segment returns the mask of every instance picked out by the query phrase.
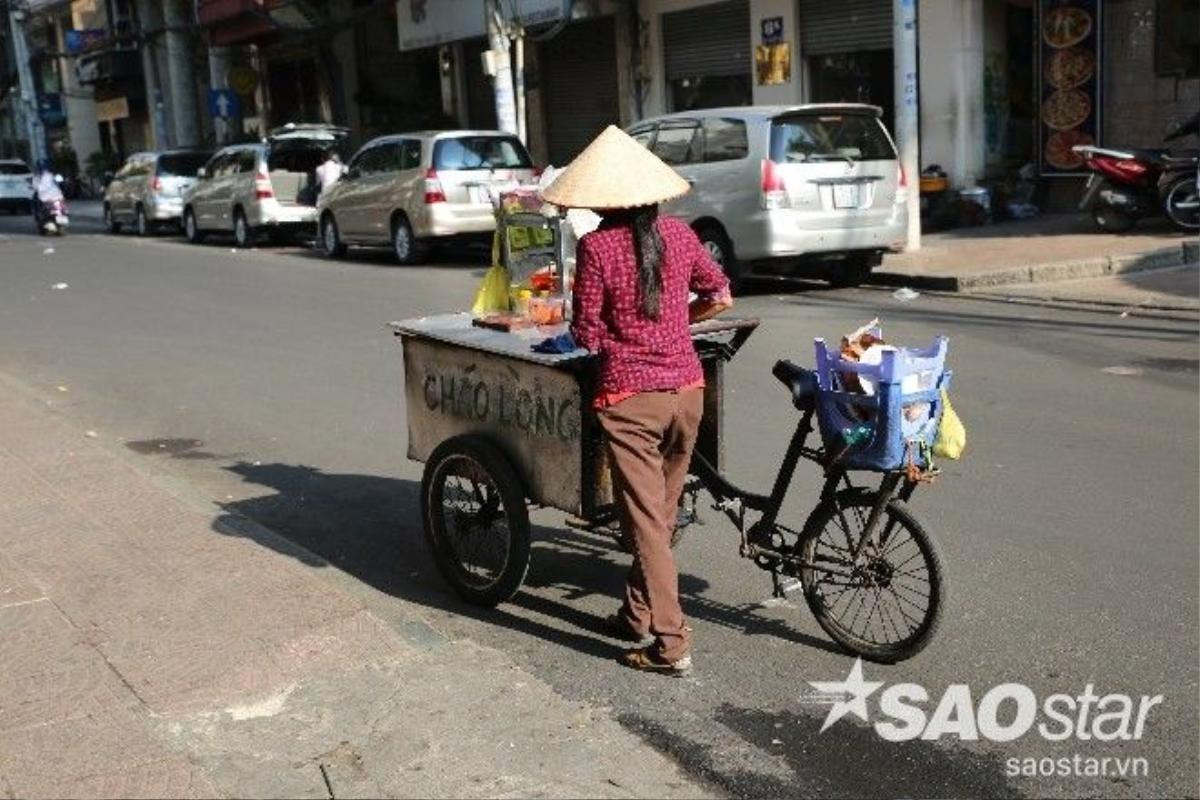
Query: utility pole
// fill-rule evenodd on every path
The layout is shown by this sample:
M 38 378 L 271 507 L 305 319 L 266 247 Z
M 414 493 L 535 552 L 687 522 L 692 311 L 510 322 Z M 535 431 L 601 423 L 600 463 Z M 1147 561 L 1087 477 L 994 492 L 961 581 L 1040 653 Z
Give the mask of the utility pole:
M 137 0 L 135 10 L 139 33 L 139 48 L 141 53 L 144 79 L 148 101 L 153 112 L 152 130 L 155 149 L 164 149 L 168 147 L 169 133 L 165 117 L 165 105 L 159 72 L 154 39 L 146 32 L 153 27 L 154 11 L 152 0 Z
M 506 30 L 505 20 L 499 0 L 487 0 L 485 7 L 487 29 L 493 68 L 494 92 L 498 128 L 510 134 L 519 135 L 510 53 L 510 45 Z
M 20 106 L 23 112 L 32 161 L 36 164 L 47 157 L 46 140 L 37 104 L 37 93 L 31 69 L 30 58 L 24 27 L 28 13 L 25 8 L 18 9 L 14 2 L 9 8 L 9 19 L 11 35 L 18 74 L 20 94 Z
M 195 27 L 185 14 L 182 0 L 164 0 L 164 14 L 168 75 L 170 90 L 169 94 L 175 137 L 174 145 L 178 147 L 197 146 L 200 142 L 192 53 L 188 37 L 191 30 Z
M 921 236 L 919 183 L 919 109 L 917 39 L 917 0 L 893 0 L 893 50 L 894 54 L 895 130 L 901 168 L 907 180 L 907 223 L 906 250 L 919 250 Z

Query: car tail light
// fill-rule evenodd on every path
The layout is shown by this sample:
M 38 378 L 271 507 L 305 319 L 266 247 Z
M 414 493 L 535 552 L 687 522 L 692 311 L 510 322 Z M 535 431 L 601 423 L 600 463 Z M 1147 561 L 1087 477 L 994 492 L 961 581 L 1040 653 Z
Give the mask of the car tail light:
M 426 173 L 424 181 L 424 200 L 425 204 L 429 205 L 437 203 L 446 202 L 446 197 L 435 169 L 431 168 Z
M 535 166 L 532 169 L 532 179 L 536 180 L 540 179 L 544 172 L 545 167 Z
M 256 199 L 269 199 L 275 197 L 269 175 L 265 172 L 260 171 L 256 174 L 254 184 L 254 195 Z
M 160 176 L 155 176 L 151 184 L 151 188 L 153 192 L 160 192 L 162 189 L 162 182 Z
M 761 186 L 763 207 L 769 209 L 787 207 L 787 195 L 785 181 L 776 163 L 769 159 L 764 159 L 761 163 Z

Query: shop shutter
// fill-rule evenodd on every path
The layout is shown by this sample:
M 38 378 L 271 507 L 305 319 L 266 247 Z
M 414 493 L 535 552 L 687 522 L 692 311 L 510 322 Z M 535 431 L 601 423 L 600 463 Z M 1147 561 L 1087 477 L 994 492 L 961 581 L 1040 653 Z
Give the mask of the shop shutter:
M 721 2 L 662 15 L 662 31 L 666 80 L 701 76 L 748 75 L 752 69 L 749 0 L 727 0 Z
M 551 164 L 561 167 L 568 163 L 608 125 L 619 125 L 619 105 L 614 25 L 612 16 L 572 23 L 542 45 L 538 68 L 540 84 L 544 92 L 548 152 Z
M 802 55 L 806 56 L 874 50 L 892 49 L 892 0 L 802 0 L 800 23 Z

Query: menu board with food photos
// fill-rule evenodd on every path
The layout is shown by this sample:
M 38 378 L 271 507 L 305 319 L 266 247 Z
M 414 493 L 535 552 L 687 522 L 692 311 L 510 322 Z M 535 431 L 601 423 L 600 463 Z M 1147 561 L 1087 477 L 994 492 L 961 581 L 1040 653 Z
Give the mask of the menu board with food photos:
M 1100 22 L 1101 0 L 1039 0 L 1038 9 L 1040 112 L 1040 166 L 1043 175 L 1082 174 L 1083 159 L 1071 149 L 1077 145 L 1096 144 L 1100 130 Z

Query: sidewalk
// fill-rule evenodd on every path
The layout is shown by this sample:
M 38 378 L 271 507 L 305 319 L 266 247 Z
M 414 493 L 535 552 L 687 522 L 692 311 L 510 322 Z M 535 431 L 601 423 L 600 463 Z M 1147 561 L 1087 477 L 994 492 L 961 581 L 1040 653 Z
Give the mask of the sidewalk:
M 964 292 L 994 286 L 1097 277 L 1155 268 L 1170 267 L 1185 263 L 1185 243 L 1191 243 L 1187 262 L 1200 260 L 1195 237 L 1186 237 L 1160 220 L 1143 221 L 1129 233 L 1121 235 L 1099 233 L 1083 214 L 1048 214 L 1033 219 L 951 230 L 923 236 L 920 251 L 887 255 L 871 279 L 875 283 Z
M 312 568 L 327 565 L 250 522 L 172 493 L 166 479 L 136 467 L 0 379 L 0 783 L 0 797 L 300 797 L 401 796 L 696 797 L 709 792 L 599 709 L 564 699 L 497 650 L 443 636 L 409 608 L 400 624 L 387 625 Z M 221 535 L 232 525 L 243 535 Z

